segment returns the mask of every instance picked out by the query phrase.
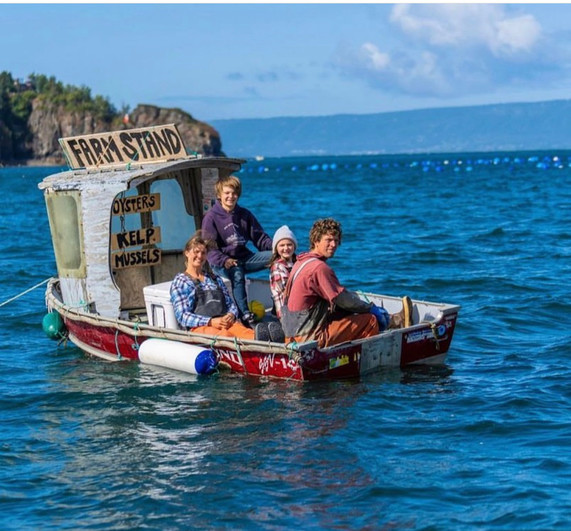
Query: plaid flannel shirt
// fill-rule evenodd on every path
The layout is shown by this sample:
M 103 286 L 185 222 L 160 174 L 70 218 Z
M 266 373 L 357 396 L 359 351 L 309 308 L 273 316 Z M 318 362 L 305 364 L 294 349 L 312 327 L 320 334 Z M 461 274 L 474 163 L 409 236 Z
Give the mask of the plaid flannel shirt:
M 277 259 L 272 265 L 270 271 L 270 287 L 272 298 L 273 299 L 277 316 L 281 318 L 281 309 L 284 303 L 285 289 L 293 264 L 294 263 L 287 263 L 282 259 Z
M 196 287 L 194 283 L 188 276 L 183 273 L 178 273 L 171 284 L 170 291 L 171 300 L 176 318 L 180 325 L 183 327 L 191 329 L 201 326 L 207 326 L 211 317 L 200 315 L 193 313 L 196 303 L 195 292 L 196 294 Z M 220 277 L 216 276 L 216 282 L 206 275 L 204 281 L 199 284 L 205 290 L 213 290 L 219 287 L 223 290 L 225 300 L 227 308 L 227 312 L 232 313 L 238 319 L 238 310 L 223 281 Z

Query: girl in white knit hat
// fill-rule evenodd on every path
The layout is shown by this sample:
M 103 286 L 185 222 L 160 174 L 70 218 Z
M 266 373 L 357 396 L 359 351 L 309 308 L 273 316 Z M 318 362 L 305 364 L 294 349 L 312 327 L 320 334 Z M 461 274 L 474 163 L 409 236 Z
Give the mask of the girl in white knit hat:
M 276 315 L 281 318 L 281 309 L 283 305 L 285 289 L 292 267 L 296 260 L 297 239 L 294 234 L 287 225 L 282 225 L 275 233 L 273 238 L 272 247 L 273 253 L 270 262 L 270 288 L 275 307 Z

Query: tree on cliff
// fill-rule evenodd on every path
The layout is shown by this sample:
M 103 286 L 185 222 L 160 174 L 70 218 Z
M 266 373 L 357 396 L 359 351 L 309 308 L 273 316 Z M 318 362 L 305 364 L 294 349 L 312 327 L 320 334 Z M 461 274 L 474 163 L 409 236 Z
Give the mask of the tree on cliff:
M 31 74 L 25 82 L 13 78 L 10 72 L 4 71 L 0 73 L 0 159 L 7 160 L 15 160 L 33 158 L 33 136 L 28 127 L 28 122 L 33 110 L 33 102 L 60 107 L 65 111 L 70 112 L 89 113 L 96 120 L 110 123 L 117 115 L 117 111 L 107 98 L 98 95 L 92 98 L 90 88 L 83 86 L 65 85 L 52 76 L 50 77 L 40 74 Z
M 66 85 L 56 80 L 54 76 L 48 77 L 44 75 L 32 74 L 29 78 L 30 83 L 35 93 L 38 97 L 46 100 L 51 103 L 62 105 L 66 110 L 74 112 L 78 111 L 92 113 L 96 119 L 110 121 L 117 115 L 117 111 L 107 98 L 99 95 L 92 97 L 90 88 L 83 86 Z
M 30 155 L 28 147 L 29 133 L 27 127 L 27 120 L 31 111 L 31 102 L 36 95 L 27 90 L 20 91 L 20 85 L 12 76 L 9 72 L 4 71 L 0 73 L 0 126 L 0 134 L 2 137 L 0 144 L 2 147 L 1 153 L 3 159 L 13 159 L 24 158 Z
M 31 74 L 25 82 L 14 79 L 10 72 L 4 71 L 0 73 L 0 163 L 20 163 L 33 159 L 37 162 L 60 164 L 64 162 L 58 141 L 58 137 L 83 135 L 124 128 L 144 127 L 176 122 L 188 151 L 208 155 L 222 155 L 219 133 L 209 125 L 194 119 L 190 114 L 178 109 L 164 109 L 151 105 L 138 105 L 131 113 L 128 106 L 123 106 L 119 112 L 107 98 L 99 95 L 92 97 L 90 88 L 83 86 L 65 85 L 54 77 L 41 74 Z M 127 112 L 130 118 L 128 124 L 123 123 L 123 118 Z

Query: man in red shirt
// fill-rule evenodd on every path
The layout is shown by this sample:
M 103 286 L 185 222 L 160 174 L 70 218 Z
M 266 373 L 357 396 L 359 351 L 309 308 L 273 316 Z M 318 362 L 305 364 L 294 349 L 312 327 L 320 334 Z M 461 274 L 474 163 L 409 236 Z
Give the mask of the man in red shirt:
M 283 308 L 281 321 L 287 340 L 301 342 L 317 339 L 319 347 L 324 347 L 355 339 L 368 337 L 378 334 L 380 330 L 410 326 L 412 314 L 412 303 L 409 297 L 403 297 L 403 310 L 398 314 L 390 315 L 382 308 L 361 299 L 357 294 L 347 290 L 341 285 L 336 275 L 325 261 L 333 256 L 341 242 L 342 233 L 340 223 L 331 218 L 316 220 L 309 234 L 311 252 L 300 255 L 291 272 L 286 289 L 286 303 Z

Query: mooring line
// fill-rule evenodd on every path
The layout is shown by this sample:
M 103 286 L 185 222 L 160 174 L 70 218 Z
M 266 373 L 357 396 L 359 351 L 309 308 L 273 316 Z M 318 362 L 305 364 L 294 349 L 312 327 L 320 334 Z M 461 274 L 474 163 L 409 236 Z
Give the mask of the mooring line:
M 0 307 L 1 307 L 19 298 L 24 295 L 45 284 L 50 281 L 51 277 L 50 277 L 30 288 L 11 298 L 1 303 L 0 302 Z

